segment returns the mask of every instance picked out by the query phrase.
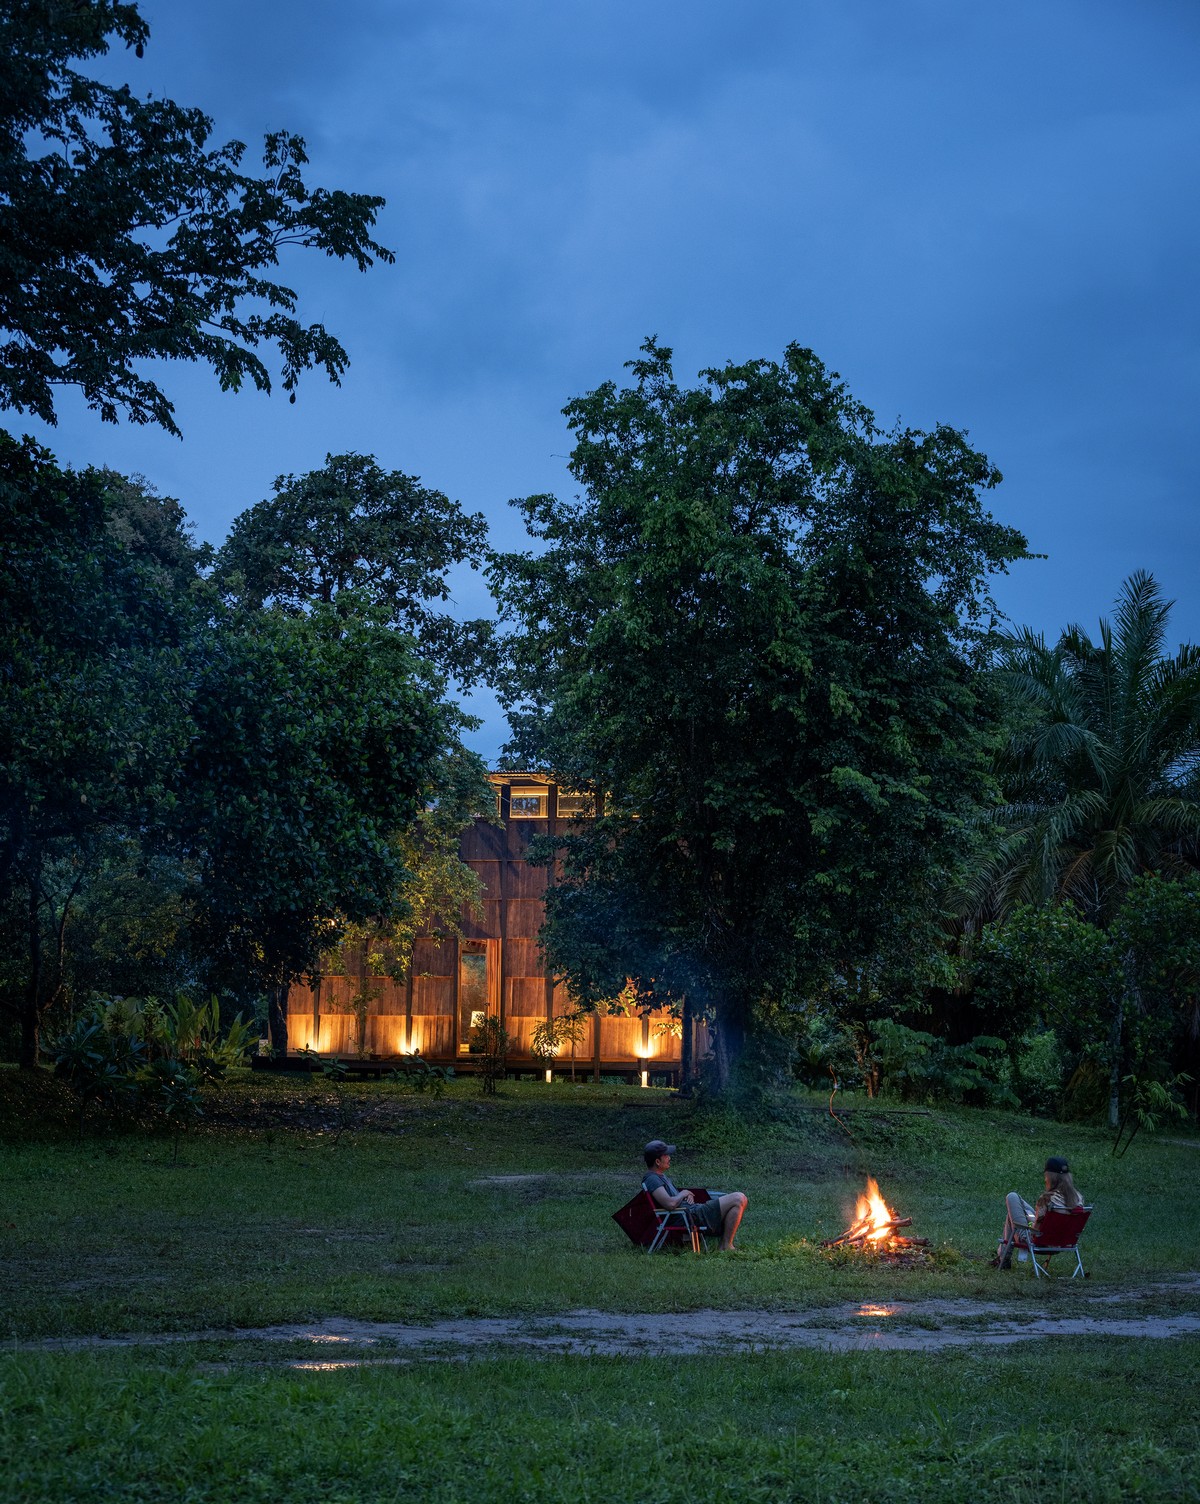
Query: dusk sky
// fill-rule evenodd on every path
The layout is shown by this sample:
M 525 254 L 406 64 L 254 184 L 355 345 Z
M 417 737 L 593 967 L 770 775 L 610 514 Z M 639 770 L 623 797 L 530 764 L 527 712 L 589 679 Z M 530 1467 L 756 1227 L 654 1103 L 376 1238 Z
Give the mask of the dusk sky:
M 153 30 L 145 61 L 114 53 L 104 74 L 208 111 L 222 140 L 285 127 L 308 138 L 312 181 L 386 196 L 377 237 L 397 252 L 397 264 L 365 273 L 299 252 L 283 264 L 307 320 L 323 319 L 348 347 L 352 366 L 340 390 L 312 374 L 291 407 L 284 396 L 222 395 L 206 368 L 164 372 L 185 439 L 102 422 L 66 393 L 56 431 L 9 413 L 6 426 L 41 437 L 65 461 L 138 472 L 185 504 L 200 536 L 219 544 L 238 512 L 269 494 L 274 477 L 320 466 L 327 451 L 367 452 L 488 514 L 497 544 L 518 547 L 523 533 L 508 498 L 570 487 L 563 403 L 621 371 L 648 333 L 674 348 L 679 380 L 725 360 L 778 356 L 791 340 L 809 346 L 883 422 L 963 427 L 1006 476 L 988 504 L 1049 558 L 1019 564 L 997 592 L 1011 618 L 1052 634 L 1074 619 L 1093 629 L 1131 569 L 1148 568 L 1176 601 L 1175 638 L 1200 641 L 1196 432 L 1200 395 L 1200 7 L 1195 0 L 1063 0 L 971 6 L 959 0 L 588 0 L 288 0 L 151 1 L 140 6 Z M 501 715 L 484 699 L 477 748 L 493 759 L 505 734 Z M 489 609 L 481 582 L 458 580 L 457 607 L 470 616 Z

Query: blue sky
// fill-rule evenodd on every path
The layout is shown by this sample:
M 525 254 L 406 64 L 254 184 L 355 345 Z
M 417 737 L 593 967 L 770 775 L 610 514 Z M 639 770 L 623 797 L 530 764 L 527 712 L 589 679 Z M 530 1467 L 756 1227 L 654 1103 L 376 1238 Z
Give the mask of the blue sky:
M 1011 617 L 1052 634 L 1073 619 L 1092 627 L 1132 568 L 1149 568 L 1176 601 L 1176 636 L 1200 641 L 1196 428 L 1200 397 L 1200 154 L 1200 7 L 1191 0 L 1077 0 L 970 7 L 959 0 L 594 0 L 339 0 L 207 0 L 188 6 L 150 0 L 141 7 L 153 30 L 145 61 L 116 54 L 105 72 L 209 111 L 223 140 L 286 126 L 308 138 L 314 181 L 386 196 L 378 237 L 397 251 L 397 265 L 365 274 L 299 255 L 284 266 L 309 319 L 323 319 L 345 342 L 353 364 L 340 390 L 312 376 L 297 399 L 223 395 L 205 370 L 166 372 L 185 440 L 101 422 L 68 393 L 56 431 L 21 422 L 66 460 L 139 472 L 185 504 L 201 536 L 219 543 L 236 513 L 269 494 L 275 475 L 317 467 L 327 451 L 366 451 L 487 513 L 501 546 L 522 540 L 509 497 L 568 488 L 563 403 L 620 371 L 649 332 L 674 348 L 679 378 L 725 360 L 778 355 L 790 340 L 812 347 L 885 422 L 963 427 L 1006 475 L 990 506 L 1049 558 L 1020 564 L 998 593 Z M 492 758 L 505 734 L 500 713 L 484 698 L 478 748 Z M 460 578 L 455 595 L 467 615 L 487 609 L 480 582 Z

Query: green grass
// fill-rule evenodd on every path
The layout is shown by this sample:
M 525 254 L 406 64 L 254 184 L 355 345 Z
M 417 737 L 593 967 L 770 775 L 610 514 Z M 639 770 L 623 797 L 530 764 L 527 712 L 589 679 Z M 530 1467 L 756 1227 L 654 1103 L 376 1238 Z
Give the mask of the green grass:
M 473 1082 L 457 1083 L 440 1102 L 404 1094 L 386 1082 L 344 1088 L 352 1128 L 342 1131 L 333 1088 L 246 1072 L 210 1102 L 209 1126 L 185 1140 L 176 1165 L 168 1140 L 139 1133 L 75 1140 L 69 1132 L 0 1143 L 0 1335 L 14 1337 L 245 1325 L 335 1315 L 394 1320 L 469 1314 L 545 1313 L 582 1307 L 632 1311 L 812 1305 L 837 1301 L 942 1295 L 1001 1296 L 1017 1308 L 1075 1299 L 1080 1290 L 989 1270 L 1007 1188 L 1036 1191 L 1046 1152 L 1066 1152 L 1097 1211 L 1086 1236 L 1090 1294 L 1197 1266 L 1197 1147 L 1146 1139 L 1115 1161 L 1103 1132 L 980 1111 L 941 1109 L 927 1115 L 851 1103 L 853 1142 L 807 1097 L 767 1129 L 753 1129 L 662 1092 L 620 1087 L 513 1085 L 498 1099 L 484 1099 Z M 676 1141 L 679 1182 L 745 1189 L 751 1198 L 738 1260 L 641 1256 L 608 1218 L 638 1187 L 641 1143 L 657 1132 Z M 924 1272 L 866 1267 L 822 1252 L 819 1240 L 839 1231 L 867 1172 L 877 1175 L 890 1202 L 936 1245 L 937 1267 Z M 502 1174 L 539 1177 L 507 1186 L 487 1183 Z M 18 1074 L 1 1071 L 0 1104 Z
M 1092 1339 L 998 1351 L 963 1350 L 917 1359 L 912 1354 L 763 1354 L 707 1360 L 526 1359 L 335 1372 L 204 1371 L 177 1353 L 173 1362 L 76 1354 L 1 1357 L 0 1499 L 191 1504 L 229 1500 L 275 1504 L 323 1501 L 647 1501 L 664 1504 L 710 1496 L 732 1501 L 1033 1501 L 1197 1500 L 1199 1344 L 1184 1341 L 1139 1345 Z
M 663 1093 L 614 1086 L 521 1084 L 488 1101 L 467 1081 L 436 1102 L 379 1082 L 346 1087 L 241 1073 L 224 1086 L 173 1164 L 170 1140 L 139 1132 L 76 1139 L 70 1102 L 52 1081 L 0 1069 L 0 1334 L 10 1339 L 133 1331 L 214 1331 L 212 1340 L 137 1350 L 0 1353 L 0 1501 L 308 1501 L 691 1500 L 918 1501 L 1197 1499 L 1200 1342 L 1067 1339 L 917 1353 L 739 1353 L 705 1358 L 507 1357 L 320 1370 L 287 1366 L 313 1347 L 222 1339 L 220 1329 L 336 1315 L 397 1321 L 480 1314 L 814 1307 L 836 1302 L 962 1295 L 1004 1300 L 1013 1316 L 1080 1311 L 1094 1295 L 1123 1296 L 1105 1315 L 1146 1309 L 1136 1292 L 1155 1278 L 1198 1267 L 1197 1147 L 1147 1138 L 1115 1161 L 1103 1132 L 974 1110 L 915 1112 L 851 1101 L 852 1141 L 804 1094 L 766 1128 L 753 1128 Z M 739 1259 L 642 1256 L 608 1219 L 640 1180 L 639 1144 L 659 1133 L 679 1143 L 678 1181 L 746 1189 L 751 1199 Z M 1045 1154 L 1065 1151 L 1097 1212 L 1086 1238 L 1090 1282 L 1043 1284 L 988 1269 L 1006 1188 L 1036 1190 Z M 883 1269 L 821 1251 L 819 1240 L 839 1230 L 867 1172 L 938 1251 L 930 1271 Z M 1162 1293 L 1159 1309 L 1194 1307 L 1194 1296 Z M 505 1174 L 537 1177 L 505 1186 L 487 1182 Z

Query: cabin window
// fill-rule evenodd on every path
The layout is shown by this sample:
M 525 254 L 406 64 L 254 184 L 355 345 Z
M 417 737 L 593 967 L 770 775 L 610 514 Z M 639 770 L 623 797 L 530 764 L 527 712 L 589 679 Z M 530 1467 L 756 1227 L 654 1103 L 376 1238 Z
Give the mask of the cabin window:
M 469 1053 L 472 1029 L 481 1025 L 487 1013 L 487 955 L 483 950 L 475 952 L 464 952 L 460 958 L 459 995 L 459 1053 L 464 1054 Z
M 591 818 L 594 813 L 594 799 L 591 795 L 568 794 L 559 793 L 558 802 L 558 814 L 560 818 L 568 819 L 583 818 Z
M 510 809 L 512 818 L 547 818 L 547 795 L 539 793 L 514 793 L 511 798 Z

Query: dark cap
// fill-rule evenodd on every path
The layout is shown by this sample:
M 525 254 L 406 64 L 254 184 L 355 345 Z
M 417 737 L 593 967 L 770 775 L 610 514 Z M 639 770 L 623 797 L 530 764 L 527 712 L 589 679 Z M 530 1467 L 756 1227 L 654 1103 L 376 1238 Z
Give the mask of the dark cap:
M 1066 1158 L 1058 1156 L 1050 1156 L 1045 1163 L 1045 1171 L 1051 1173 L 1069 1173 L 1069 1164 Z
M 644 1153 L 659 1156 L 664 1154 L 673 1155 L 676 1151 L 676 1146 L 667 1143 L 660 1139 L 655 1139 L 648 1142 L 644 1147 Z

